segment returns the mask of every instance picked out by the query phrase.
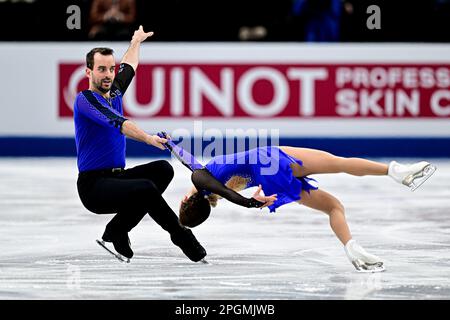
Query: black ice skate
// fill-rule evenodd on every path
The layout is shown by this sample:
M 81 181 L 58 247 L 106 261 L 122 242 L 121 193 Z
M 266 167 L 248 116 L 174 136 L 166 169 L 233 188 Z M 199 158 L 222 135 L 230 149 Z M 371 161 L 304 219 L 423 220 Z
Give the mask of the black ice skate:
M 191 260 L 195 262 L 201 261 L 204 263 L 208 263 L 203 259 L 207 254 L 204 248 L 202 247 L 193 234 L 192 231 L 184 227 L 182 230 L 171 234 L 171 239 L 174 244 L 181 248 L 184 254 Z
M 102 240 L 96 240 L 96 242 L 108 252 L 114 256 L 120 261 L 129 263 L 133 255 L 133 252 L 130 246 L 130 241 L 128 236 L 126 233 L 124 234 L 112 236 L 105 231 L 104 235 L 102 236 Z M 112 243 L 114 249 L 108 247 L 108 243 Z

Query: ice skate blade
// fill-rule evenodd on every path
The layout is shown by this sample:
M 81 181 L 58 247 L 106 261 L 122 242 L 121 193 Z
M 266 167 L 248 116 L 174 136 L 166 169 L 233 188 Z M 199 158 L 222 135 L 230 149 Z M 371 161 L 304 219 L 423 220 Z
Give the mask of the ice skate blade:
M 358 262 L 353 262 L 353 264 L 355 267 L 357 272 L 360 273 L 371 273 L 384 272 L 386 269 L 383 264 L 384 263 L 380 262 L 374 264 L 370 264 Z
M 425 166 L 423 170 L 416 174 L 411 177 L 411 182 L 409 186 L 412 192 L 419 188 L 420 186 L 432 176 L 437 169 L 436 167 L 430 164 L 426 166 Z
M 109 253 L 119 260 L 119 261 L 123 262 L 130 263 L 130 259 L 125 257 L 118 253 L 116 253 L 111 250 L 106 246 L 105 241 L 96 239 L 98 240 L 95 241 L 104 249 Z
M 376 267 L 372 269 L 365 269 L 355 270 L 359 273 L 376 273 L 383 272 L 387 269 L 383 266 L 379 267 Z
M 198 262 L 200 262 L 204 264 L 210 264 L 207 260 L 203 259 L 202 259 Z

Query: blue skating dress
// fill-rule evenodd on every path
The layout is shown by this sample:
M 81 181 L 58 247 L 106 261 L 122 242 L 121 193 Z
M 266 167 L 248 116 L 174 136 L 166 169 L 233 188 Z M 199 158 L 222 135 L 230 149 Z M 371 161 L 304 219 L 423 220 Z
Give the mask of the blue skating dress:
M 287 154 L 277 147 L 270 146 L 257 148 L 242 152 L 226 155 L 217 156 L 211 159 L 204 167 L 218 180 L 224 184 L 233 176 L 240 176 L 249 179 L 246 188 L 261 185 L 265 195 L 277 194 L 277 199 L 273 205 L 269 206 L 270 212 L 275 212 L 277 208 L 283 205 L 301 199 L 300 194 L 302 190 L 309 191 L 319 189 L 308 182 L 315 179 L 304 177 L 297 178 L 293 174 L 290 165 L 296 163 L 302 166 L 302 161 L 296 159 Z

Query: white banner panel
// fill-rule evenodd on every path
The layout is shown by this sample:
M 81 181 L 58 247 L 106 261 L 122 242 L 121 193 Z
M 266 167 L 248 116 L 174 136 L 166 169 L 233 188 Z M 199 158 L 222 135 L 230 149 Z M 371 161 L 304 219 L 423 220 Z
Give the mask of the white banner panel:
M 132 84 L 125 95 L 124 106 L 125 115 L 150 132 L 184 129 L 194 133 L 194 121 L 201 121 L 202 129 L 278 129 L 282 137 L 450 137 L 450 45 L 408 44 L 221 44 L 208 43 L 198 44 L 185 43 L 157 44 L 149 42 L 142 45 L 140 64 Z M 80 90 L 87 89 L 87 80 L 84 75 L 85 54 L 94 46 L 108 46 L 114 49 L 117 63 L 127 49 L 128 43 L 1 43 L 0 58 L 3 62 L 0 84 L 2 113 L 4 118 L 0 131 L 0 136 L 47 136 L 51 137 L 74 136 L 72 110 L 74 97 Z

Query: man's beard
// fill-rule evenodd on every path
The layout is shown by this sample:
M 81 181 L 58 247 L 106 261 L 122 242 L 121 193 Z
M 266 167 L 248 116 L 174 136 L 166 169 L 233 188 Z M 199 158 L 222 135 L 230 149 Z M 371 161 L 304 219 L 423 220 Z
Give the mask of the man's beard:
M 111 90 L 103 87 L 102 86 L 101 84 L 95 87 L 99 90 L 99 91 L 103 93 L 106 93 Z
M 96 83 L 96 87 L 100 92 L 105 93 L 109 92 L 111 87 L 107 88 L 104 88 L 102 85 L 103 81 L 106 80 L 112 80 L 110 79 L 104 79 L 102 80 L 98 83 Z

